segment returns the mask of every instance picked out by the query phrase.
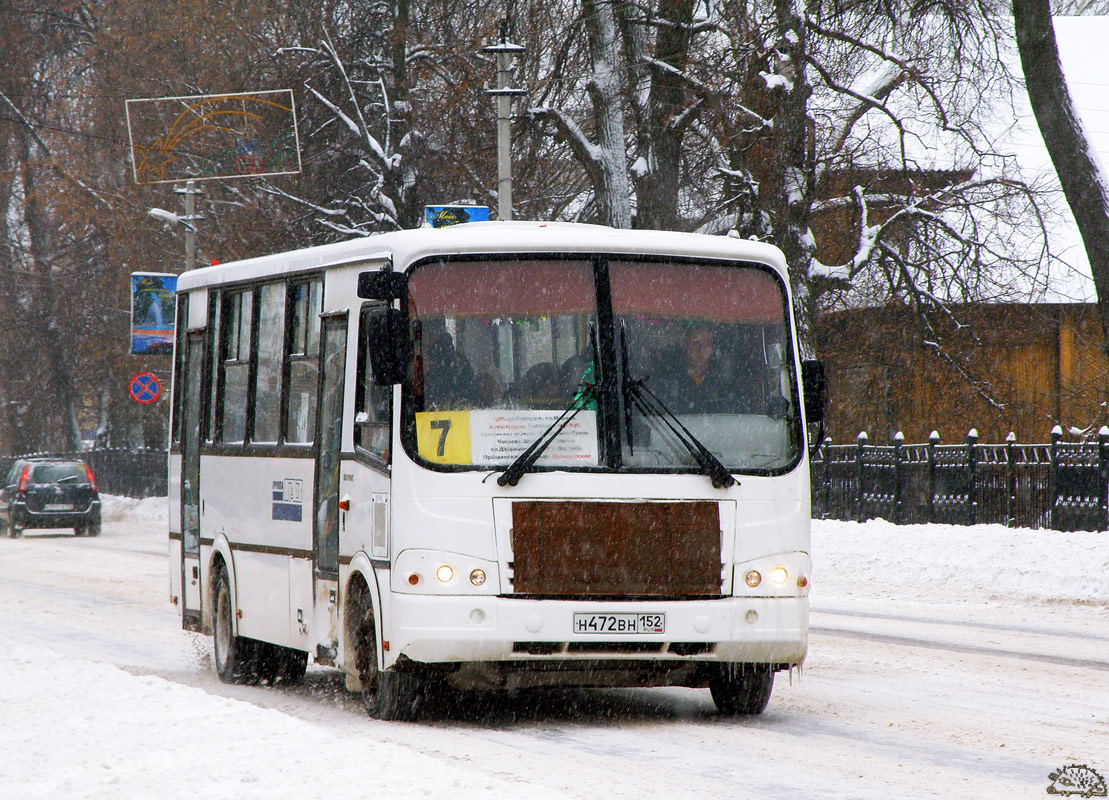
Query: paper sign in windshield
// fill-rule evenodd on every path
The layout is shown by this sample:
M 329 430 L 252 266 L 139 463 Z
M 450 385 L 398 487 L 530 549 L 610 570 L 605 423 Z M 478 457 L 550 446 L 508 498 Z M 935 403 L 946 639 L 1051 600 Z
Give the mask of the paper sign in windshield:
M 421 456 L 430 461 L 451 464 L 509 465 L 559 419 L 561 411 L 496 409 L 467 411 L 423 412 L 416 414 L 418 450 Z M 596 411 L 583 409 L 566 426 L 543 453 L 536 463 L 541 466 L 591 466 L 599 463 Z

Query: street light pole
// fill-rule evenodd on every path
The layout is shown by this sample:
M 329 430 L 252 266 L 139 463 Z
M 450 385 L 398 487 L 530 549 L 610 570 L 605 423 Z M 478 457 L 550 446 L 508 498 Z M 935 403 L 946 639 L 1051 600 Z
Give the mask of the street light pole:
M 197 188 L 194 180 L 187 180 L 185 188 L 175 188 L 174 192 L 183 196 L 185 214 L 178 218 L 184 230 L 185 250 L 185 271 L 194 269 L 196 265 L 196 222 L 200 221 L 203 217 L 195 213 L 195 197 L 201 190 Z
M 501 220 L 512 220 L 511 116 L 512 101 L 515 96 L 526 94 L 524 90 L 510 87 L 511 58 L 526 51 L 525 47 L 508 42 L 508 18 L 501 21 L 500 43 L 483 48 L 483 52 L 495 53 L 497 58 L 497 88 L 486 91 L 497 98 L 497 153 L 498 175 L 498 215 Z

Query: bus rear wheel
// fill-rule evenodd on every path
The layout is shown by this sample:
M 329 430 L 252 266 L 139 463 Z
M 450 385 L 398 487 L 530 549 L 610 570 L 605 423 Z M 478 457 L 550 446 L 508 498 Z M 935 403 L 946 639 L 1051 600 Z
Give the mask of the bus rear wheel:
M 214 642 L 214 654 L 217 673 L 222 682 L 234 684 L 247 684 L 256 683 L 259 679 L 257 643 L 252 640 L 234 634 L 232 603 L 230 597 L 229 579 L 225 568 L 221 566 L 217 571 L 215 581 Z
M 756 664 L 729 664 L 720 664 L 709 677 L 709 687 L 712 698 L 720 713 L 728 715 L 760 715 L 768 705 L 773 686 L 774 674 L 770 665 Z
M 378 666 L 376 629 L 372 608 L 367 605 L 363 608 L 357 635 L 357 667 L 361 684 L 361 698 L 366 711 L 372 718 L 384 720 L 409 721 L 417 717 L 422 698 L 420 677 L 414 674 L 380 670 Z

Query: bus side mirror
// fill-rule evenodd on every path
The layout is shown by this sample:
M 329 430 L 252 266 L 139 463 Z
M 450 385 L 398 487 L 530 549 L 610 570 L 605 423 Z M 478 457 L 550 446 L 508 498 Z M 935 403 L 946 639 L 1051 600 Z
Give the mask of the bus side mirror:
M 406 371 L 408 359 L 408 339 L 404 314 L 399 310 L 385 305 L 372 311 L 368 321 L 367 342 L 372 380 L 374 384 L 384 386 L 397 384 L 403 381 Z
M 389 302 L 399 299 L 403 296 L 405 284 L 405 277 L 403 273 L 388 271 L 369 271 L 358 274 L 357 294 L 360 299 L 379 300 Z
M 804 360 L 801 364 L 801 373 L 804 405 L 807 423 L 815 423 L 823 421 L 826 398 L 826 382 L 823 362 L 816 360 Z

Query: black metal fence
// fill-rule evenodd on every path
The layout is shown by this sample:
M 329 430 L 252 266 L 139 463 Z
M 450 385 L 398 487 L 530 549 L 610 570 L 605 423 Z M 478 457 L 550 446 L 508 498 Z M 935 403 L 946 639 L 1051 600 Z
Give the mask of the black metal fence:
M 1005 444 L 979 444 L 973 429 L 961 445 L 941 445 L 935 432 L 927 444 L 905 444 L 900 435 L 889 445 L 870 445 L 864 432 L 850 446 L 824 443 L 812 462 L 813 516 L 824 518 L 864 521 L 878 516 L 897 524 L 936 522 L 954 524 L 1000 523 L 1013 527 L 1046 528 L 1065 530 L 1109 530 L 1109 430 L 1104 428 L 1093 441 L 1064 442 L 1062 431 L 1056 427 L 1048 444 L 1017 444 L 1012 433 Z
M 98 449 L 73 453 L 36 453 L 0 458 L 0 478 L 5 477 L 12 464 L 19 458 L 36 457 L 75 458 L 85 460 L 92 468 L 100 493 L 140 498 L 167 495 L 167 451 L 160 449 Z

